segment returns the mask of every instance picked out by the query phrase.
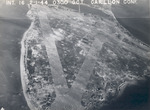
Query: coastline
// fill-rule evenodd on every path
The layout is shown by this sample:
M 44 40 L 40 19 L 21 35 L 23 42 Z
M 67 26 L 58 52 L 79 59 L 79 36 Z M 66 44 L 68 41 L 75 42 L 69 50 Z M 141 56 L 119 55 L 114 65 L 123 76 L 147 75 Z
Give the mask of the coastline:
M 26 53 L 25 49 L 26 51 L 25 47 L 26 47 L 25 43 L 24 43 L 26 39 L 28 36 L 27 37 L 28 32 L 32 29 L 34 24 L 34 20 L 32 20 L 32 22 L 28 30 L 24 33 L 21 43 L 21 48 L 20 63 L 20 68 L 21 76 L 21 80 L 23 91 L 24 96 L 26 100 L 28 107 L 29 105 L 30 110 L 36 110 L 36 107 L 35 109 L 33 105 L 32 107 L 32 105 L 29 100 L 28 102 L 29 97 L 28 99 L 27 97 L 26 90 L 26 86 L 25 82 L 27 81 L 27 77 L 25 73 L 26 69 L 25 68 L 25 63 L 23 62 L 25 62 L 24 58 L 25 58 Z
M 23 88 L 23 92 L 29 107 L 32 109 L 30 110 L 34 110 L 38 109 L 33 107 L 35 106 L 31 106 L 33 105 L 31 104 L 29 98 L 26 97 L 28 97 L 26 93 L 26 86 L 25 82 L 27 81 L 25 74 L 26 69 L 25 66 L 24 62 L 25 60 L 24 61 L 25 55 L 26 54 L 27 54 L 25 50 L 28 50 L 24 47 L 26 47 L 25 42 L 24 44 L 25 39 L 29 36 L 27 35 L 29 31 L 33 28 L 34 22 L 34 20 L 32 20 L 32 22 L 29 28 L 25 33 L 23 36 L 23 38 L 21 42 L 22 47 L 21 50 L 21 57 L 20 61 L 21 75 L 21 79 Z
M 19 7 L 21 6 L 0 6 L 0 63 L 1 61 L 0 68 L 0 89 L 1 87 L 0 94 L 0 108 L 2 107 L 7 110 L 29 110 L 24 96 L 22 90 L 22 86 L 20 76 L 20 67 L 19 69 L 20 63 L 20 49 L 21 45 L 20 43 L 24 33 L 29 27 L 30 25 L 30 20 L 26 17 L 26 13 L 28 10 L 29 9 L 25 6 Z

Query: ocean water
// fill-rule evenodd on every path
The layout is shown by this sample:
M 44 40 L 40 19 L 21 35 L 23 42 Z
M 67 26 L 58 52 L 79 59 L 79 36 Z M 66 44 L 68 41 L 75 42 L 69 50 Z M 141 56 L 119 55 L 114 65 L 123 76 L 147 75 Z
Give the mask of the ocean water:
M 117 19 L 121 25 L 125 27 L 133 36 L 139 39 L 149 45 L 150 45 L 150 11 L 149 0 L 138 0 L 137 4 L 135 5 L 113 5 L 112 7 L 112 11 Z
M 2 6 L 4 7 L 0 7 L 0 108 L 3 107 L 7 110 L 29 110 L 22 91 L 22 88 L 20 76 L 20 52 L 21 46 L 20 44 L 23 34 L 28 28 L 30 24 L 30 22 L 26 17 L 27 7 L 9 6 Z
M 133 85 L 127 86 L 125 90 L 120 97 L 117 97 L 113 102 L 102 108 L 99 110 L 149 110 L 150 108 L 150 80 L 149 78 L 145 78 L 145 80 L 141 81 L 137 81 L 139 82 L 135 85 Z M 149 13 L 145 13 L 149 7 L 146 7 L 145 11 L 144 12 L 143 10 L 144 14 L 139 13 L 139 15 L 136 14 L 135 17 L 133 14 L 131 17 L 131 14 L 135 12 L 134 11 L 133 7 L 126 7 L 114 6 L 116 7 L 112 7 L 112 11 L 120 24 L 128 30 L 133 36 L 147 44 L 150 45 L 150 19 L 147 17 Z M 81 6 L 81 14 L 82 12 L 86 13 L 90 13 L 98 15 L 101 15 L 101 12 L 95 9 L 91 8 L 90 9 L 85 6 Z M 66 7 L 72 8 L 78 11 L 78 6 L 74 6 L 70 5 Z M 121 14 L 124 13 L 124 10 L 126 13 L 129 12 L 127 15 L 122 16 Z M 128 10 L 127 12 L 128 9 L 129 8 L 130 8 L 130 13 Z M 133 12 L 132 13 L 131 10 L 133 9 Z M 137 10 L 139 10 L 138 7 L 137 8 Z M 118 11 L 119 10 L 121 11 Z
M 146 78 L 146 79 L 142 81 L 138 81 L 137 84 L 133 85 L 128 85 L 121 96 L 117 98 L 111 103 L 110 104 L 105 106 L 101 109 L 99 110 L 149 110 L 150 108 L 150 93 L 149 95 L 150 91 L 150 79 L 148 78 Z
M 112 7 L 112 11 L 120 24 L 128 30 L 133 36 L 147 44 L 150 45 L 150 24 L 149 1 L 147 0 L 143 0 L 137 5 L 125 5 L 127 6 L 122 5 L 114 6 Z M 127 86 L 125 90 L 122 95 L 115 100 L 109 105 L 104 107 L 102 110 L 150 110 L 150 78 L 146 77 L 145 80 L 141 81 L 137 81 L 139 82 L 135 85 L 133 85 Z
M 28 28 L 30 24 L 30 22 L 25 16 L 26 12 L 28 11 L 27 7 L 21 7 L 6 7 L 0 8 L 0 108 L 3 107 L 7 109 L 5 110 L 29 110 L 22 91 L 20 75 L 20 44 L 23 34 Z M 149 94 L 150 92 L 150 81 L 147 77 L 145 81 L 140 81 L 135 85 L 128 86 L 120 97 L 119 97 L 107 106 L 101 109 L 104 110 L 149 110 L 150 100 Z M 116 13 L 114 12 L 118 12 L 114 10 L 113 11 L 118 20 L 121 25 L 122 25 L 128 30 L 137 38 L 148 44 L 150 44 L 149 28 L 150 25 L 149 18 L 139 17 L 118 17 L 120 13 Z M 102 13 L 98 11 L 93 9 L 88 9 L 84 6 L 85 7 L 81 7 L 81 11 L 88 13 L 100 14 Z M 73 8 L 77 10 L 79 6 L 73 6 L 75 7 L 70 6 Z M 122 11 L 126 11 L 125 7 Z

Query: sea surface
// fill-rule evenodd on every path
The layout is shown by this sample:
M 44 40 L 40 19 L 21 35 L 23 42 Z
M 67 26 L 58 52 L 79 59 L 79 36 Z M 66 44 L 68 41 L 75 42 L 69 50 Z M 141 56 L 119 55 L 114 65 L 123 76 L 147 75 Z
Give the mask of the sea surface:
M 114 14 L 116 18 L 122 26 L 126 28 L 133 36 L 139 39 L 145 43 L 149 45 L 150 45 L 150 11 L 149 0 L 142 0 L 136 5 L 113 5 L 112 7 L 112 11 Z
M 135 37 L 145 43 L 149 45 L 150 45 L 150 13 L 149 0 L 141 0 L 139 4 L 137 5 L 118 5 L 112 6 L 112 11 L 114 14 L 119 23 L 124 27 Z M 113 102 L 109 105 L 103 108 L 102 110 L 150 110 L 150 78 L 146 77 L 145 80 L 141 81 L 137 81 L 139 82 L 135 85 L 131 85 L 127 86 L 123 94 Z
M 0 108 L 4 107 L 5 109 L 6 110 L 29 110 L 22 91 L 22 88 L 20 76 L 20 51 L 21 47 L 20 43 L 23 35 L 30 25 L 30 22 L 26 16 L 25 16 L 28 9 L 26 6 L 1 6 L 0 9 Z
M 124 27 L 135 37 L 145 43 L 149 45 L 150 45 L 150 25 L 149 12 L 146 10 L 149 10 L 149 7 L 143 8 L 143 13 L 140 13 L 139 7 L 134 7 L 134 10 L 132 5 L 130 6 L 121 6 L 117 5 L 119 6 L 114 6 L 112 7 L 112 11 L 114 14 L 119 23 Z M 142 81 L 138 81 L 136 85 L 128 85 L 125 89 L 122 95 L 114 100 L 113 102 L 99 110 L 150 110 L 150 78 L 144 78 L 146 79 Z M 86 7 L 88 6 L 81 5 L 80 8 L 80 12 L 83 13 L 91 13 L 95 15 L 100 15 L 104 16 L 101 12 L 96 9 Z M 78 11 L 79 8 L 78 5 L 74 6 L 70 4 L 67 7 L 74 9 Z M 121 15 L 123 14 L 121 13 L 127 13 L 125 14 Z M 133 13 L 136 13 L 134 16 Z M 134 12 L 137 11 L 139 12 Z M 145 13 L 146 12 L 148 13 Z
M 20 43 L 24 32 L 27 30 L 30 25 L 30 20 L 25 16 L 28 9 L 26 6 L 1 6 L 0 9 L 0 108 L 3 107 L 7 110 L 29 110 L 27 104 L 23 95 L 20 76 L 20 51 L 21 47 Z M 102 110 L 147 110 L 149 109 L 150 101 L 149 92 L 150 94 L 150 81 L 148 77 L 146 80 L 141 82 L 137 83 L 137 85 L 128 86 L 125 90 L 123 94 L 112 103 L 109 105 L 104 107 Z M 149 27 L 150 25 L 149 18 L 145 17 L 124 17 L 120 17 L 119 12 L 115 11 L 115 10 L 119 8 L 114 8 L 113 11 L 118 21 L 137 38 L 148 44 L 150 44 Z M 102 14 L 99 11 L 91 8 L 90 9 L 85 6 L 81 7 L 81 12 L 97 14 Z M 127 10 L 127 8 L 121 7 L 119 7 L 122 12 Z M 77 10 L 78 10 L 78 6 L 69 6 L 71 7 Z

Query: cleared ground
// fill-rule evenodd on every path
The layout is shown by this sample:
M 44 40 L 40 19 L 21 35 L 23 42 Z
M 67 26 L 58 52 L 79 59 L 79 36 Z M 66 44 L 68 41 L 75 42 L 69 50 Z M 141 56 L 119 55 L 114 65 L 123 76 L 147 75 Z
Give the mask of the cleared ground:
M 48 109 L 53 110 L 97 110 L 109 103 L 120 95 L 124 89 L 126 85 L 131 84 L 136 84 L 136 81 L 141 80 L 148 76 L 150 72 L 149 67 L 149 60 L 148 53 L 150 48 L 138 40 L 134 38 L 130 34 L 130 33 L 121 26 L 119 24 L 113 16 L 111 12 L 109 14 L 108 11 L 101 10 L 101 13 L 104 13 L 109 16 L 104 16 L 80 13 L 74 11 L 68 8 L 62 6 L 58 7 L 48 7 L 44 6 L 34 5 L 28 13 L 28 16 L 32 19 L 33 23 L 30 28 L 26 33 L 22 42 L 23 49 L 22 52 L 22 64 L 24 64 L 24 68 L 21 68 L 23 77 L 21 81 L 25 83 L 24 89 L 24 93 L 29 106 L 33 110 L 35 109 L 44 110 Z

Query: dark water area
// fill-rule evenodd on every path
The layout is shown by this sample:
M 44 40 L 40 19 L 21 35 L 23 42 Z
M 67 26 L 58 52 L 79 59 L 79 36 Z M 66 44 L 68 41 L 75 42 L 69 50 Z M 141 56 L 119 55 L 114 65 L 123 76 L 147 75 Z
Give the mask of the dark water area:
M 116 98 L 113 102 L 99 110 L 150 110 L 150 79 L 148 78 L 147 77 L 144 81 L 140 81 L 135 85 L 131 85 L 126 87 L 126 88 L 120 97 Z M 119 16 L 119 13 L 115 13 L 115 10 L 113 10 L 114 15 L 116 16 L 119 23 L 124 27 L 135 37 L 148 44 L 150 44 L 150 22 L 149 18 L 140 18 L 132 17 L 134 18 L 128 17 L 121 18 L 117 16 Z M 96 9 L 90 8 L 86 6 L 83 7 L 81 4 L 81 13 L 89 13 L 99 15 L 101 16 L 101 11 L 100 11 Z M 74 6 L 70 5 L 66 7 L 68 7 L 76 10 L 77 12 L 79 7 L 76 5 Z M 125 12 L 125 9 L 121 10 L 123 11 L 124 10 Z
M 123 6 L 124 5 L 114 6 L 112 7 L 112 11 L 114 14 L 119 23 L 124 27 L 135 37 L 147 44 L 150 45 L 150 19 L 149 6 L 149 2 L 148 0 L 144 0 L 145 2 L 145 3 L 141 1 L 141 4 L 132 6 L 133 5 L 129 5 Z M 122 95 L 118 98 L 112 103 L 108 106 L 104 107 L 103 110 L 150 110 L 150 78 L 147 78 L 143 81 L 139 81 L 136 85 L 132 85 L 127 87 L 126 88 Z
M 25 16 L 27 11 L 28 11 L 27 7 L 19 6 L 12 7 L 8 7 L 4 6 L 6 7 L 0 7 L 0 108 L 3 107 L 7 110 L 29 110 L 29 109 L 25 100 L 22 89 L 20 75 L 20 51 L 21 47 L 20 43 L 24 32 L 27 30 L 30 25 L 30 20 Z M 145 81 L 140 81 L 135 85 L 128 86 L 120 97 L 115 100 L 107 106 L 101 109 L 104 110 L 150 110 L 150 93 L 150 79 L 147 78 Z M 131 18 L 123 17 L 125 18 L 117 17 L 119 13 L 115 13 L 117 11 L 114 11 L 115 16 L 116 16 L 118 21 L 122 25 L 128 30 L 137 38 L 148 44 L 150 44 L 150 35 L 149 37 L 150 31 L 150 25 L 149 18 Z M 89 13 L 106 16 L 105 14 L 104 14 L 100 11 L 96 9 L 90 8 L 86 6 L 81 6 L 81 13 L 83 12 L 88 14 Z M 69 7 L 74 9 L 78 11 L 78 7 L 77 5 L 73 6 L 71 5 L 67 7 Z
M 149 0 L 141 0 L 140 2 L 140 0 L 136 3 L 138 4 L 124 5 L 113 5 L 112 7 L 112 11 L 117 19 L 121 25 L 127 29 L 133 36 L 139 39 L 145 43 L 149 45 L 150 45 L 150 11 Z
M 113 102 L 99 110 L 150 110 L 150 93 L 149 95 L 150 91 L 150 79 L 148 78 L 145 79 L 147 80 L 139 81 L 138 81 L 136 85 L 128 85 L 125 89 L 122 95 L 113 101 Z
M 150 18 L 117 18 L 117 19 L 121 25 L 127 29 L 133 36 L 139 39 L 145 43 L 149 45 L 150 45 Z
M 128 12 L 131 13 L 127 15 L 121 15 L 122 12 L 127 10 L 129 8 L 125 7 L 119 7 L 119 8 L 116 6 L 112 6 L 112 11 L 116 17 L 116 18 L 120 24 L 128 30 L 133 36 L 147 44 L 150 45 L 150 18 L 146 17 L 145 18 L 144 15 L 149 14 L 147 13 L 142 14 L 144 16 L 138 15 L 134 16 L 136 17 L 130 16 L 133 12 Z M 97 9 L 92 8 L 84 5 L 80 5 L 80 11 L 81 13 L 90 14 L 90 13 L 94 15 L 101 15 L 99 16 L 106 18 L 107 18 L 111 17 L 101 11 Z M 79 6 L 77 5 L 67 4 L 69 5 L 64 5 L 67 7 L 73 9 L 77 11 L 79 11 Z M 123 10 L 121 11 L 116 11 L 118 10 Z
M 5 110 L 29 110 L 29 109 L 26 102 L 24 97 L 21 83 L 20 72 L 20 58 L 21 44 L 20 44 L 24 33 L 29 27 L 31 22 L 26 16 L 28 9 L 26 6 L 4 6 L 0 7 L 0 108 L 4 106 Z
M 119 23 L 129 31 L 133 36 L 147 44 L 150 45 L 150 21 L 149 5 L 149 1 L 145 0 L 145 3 L 144 2 L 136 6 L 129 5 L 125 6 L 114 6 L 112 7 L 112 11 L 114 14 Z M 144 81 L 140 81 L 135 85 L 127 86 L 125 90 L 122 95 L 109 105 L 103 108 L 102 110 L 150 110 L 150 78 L 146 78 Z M 147 5 L 146 2 L 147 2 L 148 2 Z

